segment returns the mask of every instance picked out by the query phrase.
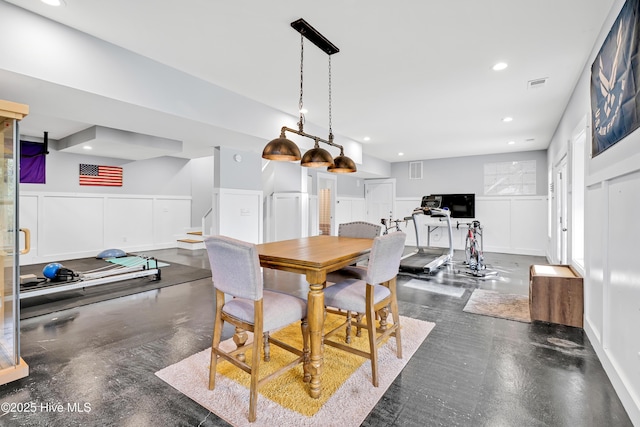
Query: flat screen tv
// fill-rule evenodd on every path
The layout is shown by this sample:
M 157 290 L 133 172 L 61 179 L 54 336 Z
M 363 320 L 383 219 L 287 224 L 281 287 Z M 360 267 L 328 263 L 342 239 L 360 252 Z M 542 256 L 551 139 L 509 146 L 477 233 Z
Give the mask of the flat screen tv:
M 451 214 L 451 218 L 475 218 L 475 194 L 436 194 L 435 196 L 441 197 L 441 208 L 448 208 Z

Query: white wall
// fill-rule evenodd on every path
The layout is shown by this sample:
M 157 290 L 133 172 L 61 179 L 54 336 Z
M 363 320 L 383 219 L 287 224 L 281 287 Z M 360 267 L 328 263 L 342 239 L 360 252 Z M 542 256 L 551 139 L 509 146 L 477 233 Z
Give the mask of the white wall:
M 177 238 L 189 227 L 191 214 L 191 198 L 186 196 L 156 196 L 109 194 L 41 192 L 21 192 L 20 197 L 20 218 L 21 228 L 28 228 L 31 232 L 31 252 L 20 256 L 20 264 L 24 265 L 96 256 L 105 249 L 117 248 L 129 252 L 175 247 Z
M 585 181 L 585 275 L 584 279 L 585 301 L 584 328 L 590 341 L 599 357 L 634 425 L 640 425 L 640 333 L 636 330 L 640 322 L 640 265 L 635 249 L 638 233 L 635 225 L 640 217 L 640 133 L 637 130 L 592 160 L 589 140 L 586 149 L 587 163 Z M 624 0 L 617 0 L 614 5 L 582 74 L 548 150 L 548 164 L 553 165 L 567 153 L 567 143 L 571 138 L 574 130 L 585 116 L 589 118 L 587 135 L 591 135 L 590 86 L 590 67 L 605 38 L 623 5 Z M 549 243 L 549 253 L 556 246 L 555 235 Z
M 212 206 L 214 179 L 214 161 L 213 156 L 190 160 L 191 169 L 191 180 L 192 210 L 191 227 L 202 227 L 202 217 Z M 205 227 L 210 229 L 211 223 L 211 215 L 208 215 Z M 210 232 L 203 229 L 204 235 Z
M 366 208 L 365 199 L 362 197 L 342 197 L 338 196 L 336 203 L 336 224 L 338 224 L 356 221 L 366 221 Z M 342 182 L 338 179 L 338 188 Z
M 546 216 L 539 213 L 545 211 L 547 198 L 540 196 L 520 196 L 518 197 L 476 197 L 476 212 L 475 219 L 479 220 L 483 228 L 483 246 L 485 252 L 492 252 L 544 256 L 546 237 Z M 396 198 L 397 219 L 410 216 L 413 209 L 420 206 L 421 196 L 411 198 Z M 466 225 L 456 228 L 457 223 L 463 224 L 472 221 L 472 219 L 452 218 L 453 236 L 453 245 L 456 250 L 464 250 Z M 446 227 L 444 222 L 442 228 L 432 231 L 430 245 L 436 247 L 449 247 Z M 401 227 L 407 234 L 407 245 L 416 245 L 415 227 L 412 221 L 408 221 Z M 434 219 L 427 219 L 419 224 L 419 231 L 422 245 L 426 245 L 426 226 L 440 223 Z
M 536 161 L 536 195 L 546 195 L 547 181 L 546 171 L 547 167 L 547 154 L 545 150 L 520 152 L 439 159 L 422 160 L 423 168 L 423 179 L 409 179 L 409 162 L 397 162 L 391 164 L 391 177 L 396 178 L 396 194 L 400 197 L 409 197 L 436 194 L 473 193 L 477 196 L 484 196 L 484 165 L 490 163 L 498 163 L 520 161 Z
M 158 194 L 191 196 L 191 171 L 188 159 L 172 157 L 160 157 L 152 159 L 135 161 L 120 159 L 66 153 L 50 148 L 50 152 L 46 157 L 46 184 L 20 184 L 20 191 L 89 193 L 96 194 Z M 80 163 L 98 165 L 123 167 L 123 187 L 80 186 L 79 181 L 79 167 Z
M 224 235 L 237 239 L 257 244 L 263 242 L 263 191 L 237 189 L 219 188 L 215 188 L 213 196 L 213 235 Z
M 423 179 L 409 179 L 409 162 L 398 162 L 391 165 L 392 176 L 396 181 L 396 206 L 395 217 L 400 218 L 411 215 L 413 209 L 420 206 L 422 196 L 432 194 L 474 193 L 476 201 L 476 219 L 480 220 L 484 230 L 484 251 L 491 252 L 544 256 L 546 252 L 547 208 L 547 152 L 539 150 L 513 153 L 428 160 L 423 160 Z M 528 196 L 484 196 L 484 165 L 488 163 L 522 161 L 536 161 L 536 195 Z M 455 229 L 456 221 L 469 222 L 469 220 L 452 218 L 454 249 L 464 249 L 465 235 L 463 230 Z M 443 228 L 432 232 L 431 246 L 448 246 L 447 234 Z M 415 228 L 410 220 L 406 227 L 408 245 L 415 245 Z
M 175 247 L 178 238 L 191 227 L 191 172 L 190 161 L 186 159 L 166 157 L 137 161 L 64 153 L 51 149 L 46 159 L 46 184 L 20 184 L 20 227 L 31 229 L 31 252 L 20 257 L 21 265 L 95 256 L 104 249 L 117 248 L 130 252 Z M 79 186 L 79 167 L 82 163 L 123 167 L 123 187 Z

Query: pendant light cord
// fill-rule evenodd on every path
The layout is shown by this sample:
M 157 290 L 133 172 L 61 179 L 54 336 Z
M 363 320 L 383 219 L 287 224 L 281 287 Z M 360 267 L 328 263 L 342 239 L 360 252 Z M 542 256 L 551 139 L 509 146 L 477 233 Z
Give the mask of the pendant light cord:
M 303 107 L 303 70 L 304 48 L 304 38 L 301 33 L 301 42 L 300 65 L 300 94 L 298 108 L 299 106 L 299 118 L 298 127 L 300 131 L 303 131 L 304 120 Z
M 329 141 L 333 141 L 332 124 L 332 91 L 331 86 L 332 88 L 331 73 L 331 55 L 328 55 L 328 95 L 329 117 Z

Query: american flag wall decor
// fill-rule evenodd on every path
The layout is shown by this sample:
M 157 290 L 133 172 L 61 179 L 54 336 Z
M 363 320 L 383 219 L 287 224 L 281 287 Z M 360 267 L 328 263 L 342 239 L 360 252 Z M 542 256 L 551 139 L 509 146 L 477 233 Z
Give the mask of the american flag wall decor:
M 79 185 L 102 186 L 122 186 L 122 179 L 123 175 L 121 167 L 83 164 L 79 164 Z

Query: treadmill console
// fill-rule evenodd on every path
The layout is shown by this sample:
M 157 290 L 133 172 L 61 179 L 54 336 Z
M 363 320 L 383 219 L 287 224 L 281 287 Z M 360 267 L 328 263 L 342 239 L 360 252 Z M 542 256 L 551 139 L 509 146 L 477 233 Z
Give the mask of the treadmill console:
M 447 208 L 442 209 L 441 206 L 442 200 L 442 196 L 435 196 L 431 195 L 429 196 L 423 196 L 420 207 L 414 209 L 413 214 L 420 214 L 429 215 L 433 217 L 440 217 L 449 216 L 449 212 Z
M 442 197 L 440 196 L 434 196 L 431 195 L 427 196 L 423 196 L 421 204 L 421 208 L 428 208 L 426 209 L 435 208 L 440 208 L 442 201 Z

